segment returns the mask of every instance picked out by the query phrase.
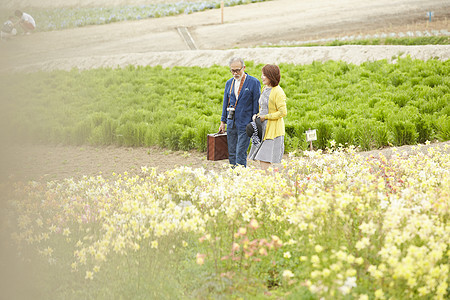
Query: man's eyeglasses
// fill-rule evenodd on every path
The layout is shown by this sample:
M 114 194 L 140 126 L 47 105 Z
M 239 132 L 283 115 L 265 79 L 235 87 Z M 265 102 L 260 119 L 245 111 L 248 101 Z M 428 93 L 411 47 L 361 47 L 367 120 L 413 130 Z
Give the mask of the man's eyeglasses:
M 230 72 L 233 73 L 238 73 L 244 68 L 242 67 L 239 69 L 230 69 Z

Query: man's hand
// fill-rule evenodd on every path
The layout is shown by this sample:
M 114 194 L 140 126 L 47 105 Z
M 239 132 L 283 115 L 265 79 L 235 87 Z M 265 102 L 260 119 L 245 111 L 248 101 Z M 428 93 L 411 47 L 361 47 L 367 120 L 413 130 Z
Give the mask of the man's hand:
M 225 122 L 221 122 L 219 129 L 219 133 L 224 133 L 226 129 L 226 124 Z

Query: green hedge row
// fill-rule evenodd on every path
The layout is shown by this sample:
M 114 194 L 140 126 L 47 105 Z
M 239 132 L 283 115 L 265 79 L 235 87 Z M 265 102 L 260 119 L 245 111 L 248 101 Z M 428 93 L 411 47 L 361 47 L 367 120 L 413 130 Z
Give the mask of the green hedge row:
M 209 68 L 191 67 L 130 67 L 122 69 L 105 69 L 61 71 L 0 75 L 2 94 L 0 127 L 5 137 L 41 143 L 141 146 L 157 145 L 173 149 L 206 151 L 206 134 L 217 132 L 221 113 L 224 83 L 231 75 L 226 67 L 214 66 Z M 318 140 L 313 144 L 318 148 L 326 148 L 332 139 L 338 143 L 358 145 L 365 149 L 379 148 L 385 146 L 421 143 L 436 140 L 445 141 L 450 139 L 450 62 L 435 60 L 422 61 L 405 58 L 392 65 L 385 61 L 368 62 L 358 66 L 341 62 L 332 61 L 299 66 L 290 64 L 280 64 L 282 74 L 281 85 L 287 95 L 288 115 L 286 119 L 286 151 L 307 148 L 304 131 L 317 128 Z M 248 62 L 247 68 L 248 73 L 260 79 L 262 66 Z

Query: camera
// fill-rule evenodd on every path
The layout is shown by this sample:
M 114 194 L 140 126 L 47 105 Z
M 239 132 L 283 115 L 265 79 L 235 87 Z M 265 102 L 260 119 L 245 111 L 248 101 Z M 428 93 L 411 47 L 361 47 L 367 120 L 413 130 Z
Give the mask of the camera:
M 228 112 L 227 119 L 231 119 L 230 120 L 234 119 L 235 110 L 236 109 L 232 107 L 228 107 L 227 110 Z

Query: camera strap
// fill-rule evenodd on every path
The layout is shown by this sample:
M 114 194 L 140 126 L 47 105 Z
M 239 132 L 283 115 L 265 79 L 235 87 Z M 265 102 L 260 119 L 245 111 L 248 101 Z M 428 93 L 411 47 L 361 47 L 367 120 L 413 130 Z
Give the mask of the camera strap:
M 230 88 L 229 95 L 228 103 L 228 107 L 230 107 L 231 95 L 231 94 L 233 90 L 233 86 L 236 80 L 234 78 Z M 243 78 L 241 80 L 238 92 L 238 96 L 239 96 L 241 90 L 244 82 L 246 78 L 246 74 L 244 72 Z M 237 97 L 236 96 L 236 101 L 234 106 L 231 107 L 236 108 L 239 97 Z

